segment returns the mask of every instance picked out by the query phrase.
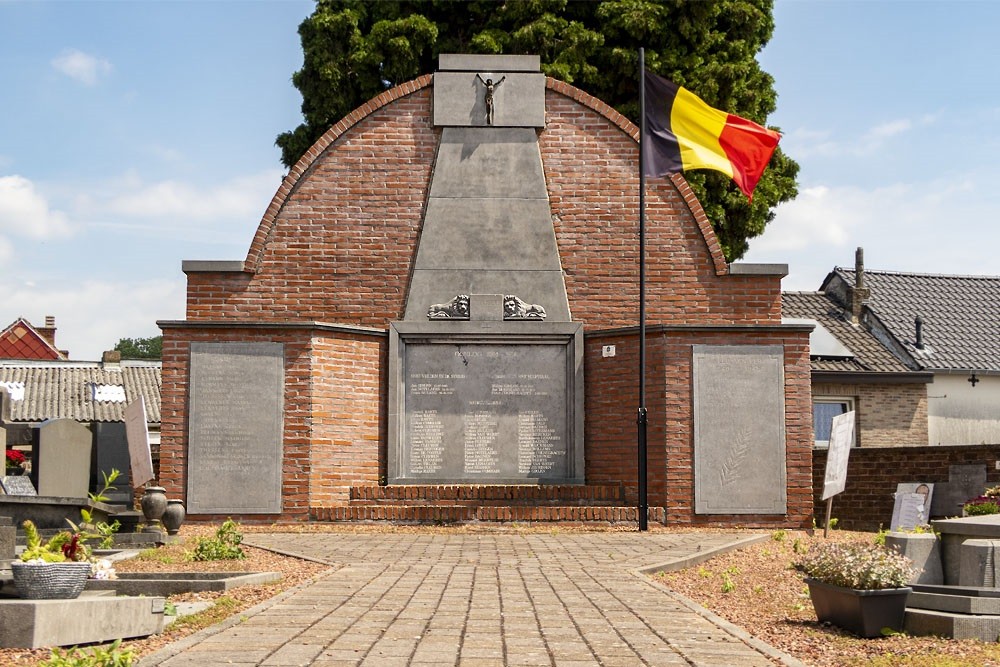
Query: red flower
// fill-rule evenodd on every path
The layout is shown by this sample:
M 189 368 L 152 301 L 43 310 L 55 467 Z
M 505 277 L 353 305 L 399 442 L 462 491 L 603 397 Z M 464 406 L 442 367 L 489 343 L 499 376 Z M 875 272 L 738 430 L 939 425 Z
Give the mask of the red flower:
M 25 455 L 20 451 L 12 449 L 6 449 L 6 464 L 12 467 L 21 466 L 25 461 Z

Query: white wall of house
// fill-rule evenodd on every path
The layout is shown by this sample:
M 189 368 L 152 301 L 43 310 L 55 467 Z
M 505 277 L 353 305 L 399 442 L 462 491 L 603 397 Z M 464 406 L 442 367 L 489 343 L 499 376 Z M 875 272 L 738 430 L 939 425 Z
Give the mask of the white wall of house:
M 970 384 L 968 373 L 958 374 L 935 374 L 934 381 L 927 387 L 928 405 L 928 441 L 932 445 L 1000 444 L 1000 376 L 977 376 L 979 380 L 975 387 Z

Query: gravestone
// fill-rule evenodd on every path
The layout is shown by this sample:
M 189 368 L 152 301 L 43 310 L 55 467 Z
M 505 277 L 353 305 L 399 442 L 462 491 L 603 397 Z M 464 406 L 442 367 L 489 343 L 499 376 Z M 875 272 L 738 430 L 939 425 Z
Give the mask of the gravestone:
M 124 413 L 126 435 L 130 465 L 130 474 L 133 487 L 142 485 L 155 479 L 152 461 L 145 405 L 142 395 L 128 405 Z
M 29 477 L 24 475 L 19 475 L 15 476 L 5 476 L 0 479 L 0 486 L 4 494 L 14 496 L 36 496 L 37 492 Z
M 187 477 L 187 510 L 188 514 L 279 513 L 281 509 L 284 385 L 284 349 L 281 343 L 196 343 L 191 344 L 190 375 L 189 446 Z
M 104 501 L 113 504 L 124 504 L 131 507 L 133 503 L 133 488 L 131 481 L 129 448 L 126 436 L 126 425 L 122 422 L 98 422 L 93 425 L 93 451 L 90 481 L 90 490 L 95 493 L 104 488 L 104 475 L 110 475 L 113 469 L 117 469 L 120 474 L 113 484 L 114 489 L 103 494 L 109 499 Z
M 90 429 L 72 419 L 52 419 L 44 422 L 33 431 L 32 478 L 39 496 L 52 496 L 85 499 L 88 495 L 91 465 L 92 435 Z
M 949 466 L 949 480 L 945 482 L 937 482 L 931 506 L 931 517 L 952 517 L 961 516 L 964 503 L 982 494 L 986 487 L 987 479 L 986 464 L 958 464 Z
M 783 514 L 786 510 L 784 384 L 784 352 L 782 346 L 722 346 L 696 345 L 693 349 L 695 510 L 697 514 Z
M 926 526 L 929 522 L 931 505 L 933 497 L 934 485 L 925 483 L 899 483 L 895 494 L 894 507 L 890 527 L 890 531 L 912 530 L 918 526 Z

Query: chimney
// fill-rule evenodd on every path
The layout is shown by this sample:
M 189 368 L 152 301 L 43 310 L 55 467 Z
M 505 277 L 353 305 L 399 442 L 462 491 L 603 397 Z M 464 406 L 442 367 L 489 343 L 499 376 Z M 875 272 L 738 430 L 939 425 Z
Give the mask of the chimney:
M 870 296 L 870 291 L 865 285 L 864 260 L 864 252 L 862 247 L 858 247 L 856 251 L 855 266 L 855 285 L 851 292 L 851 322 L 855 325 L 859 324 L 863 308 Z
M 55 342 L 56 325 L 54 316 L 48 315 L 50 316 L 45 316 L 45 323 L 44 327 L 34 327 L 40 336 L 54 348 L 58 349 Z
M 109 366 L 119 366 L 121 361 L 121 352 L 116 350 L 103 351 L 102 358 L 102 365 L 106 367 Z
M 915 326 L 915 347 L 920 350 L 924 349 L 924 346 L 922 338 L 922 331 L 923 321 L 921 317 L 917 315 L 914 322 Z

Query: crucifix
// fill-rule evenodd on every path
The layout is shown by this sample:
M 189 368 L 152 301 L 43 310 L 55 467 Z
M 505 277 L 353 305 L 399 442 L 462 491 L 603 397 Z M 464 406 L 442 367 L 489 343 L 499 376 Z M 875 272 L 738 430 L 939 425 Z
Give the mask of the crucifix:
M 495 107 L 494 96 L 496 88 L 505 81 L 505 75 L 501 77 L 498 81 L 494 82 L 492 74 L 483 75 L 477 73 L 477 77 L 483 84 L 485 88 L 486 121 L 487 125 L 492 125 L 494 118 L 494 109 Z

